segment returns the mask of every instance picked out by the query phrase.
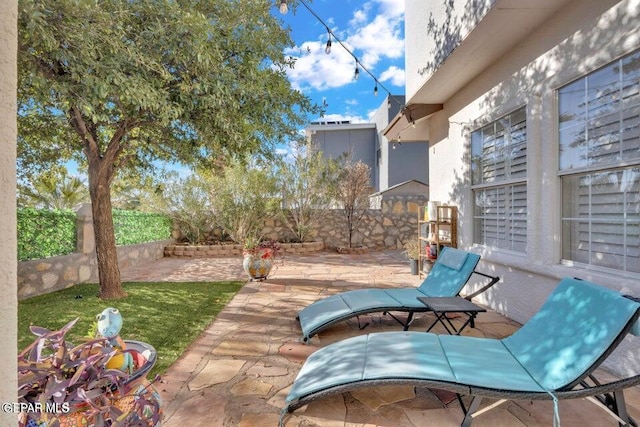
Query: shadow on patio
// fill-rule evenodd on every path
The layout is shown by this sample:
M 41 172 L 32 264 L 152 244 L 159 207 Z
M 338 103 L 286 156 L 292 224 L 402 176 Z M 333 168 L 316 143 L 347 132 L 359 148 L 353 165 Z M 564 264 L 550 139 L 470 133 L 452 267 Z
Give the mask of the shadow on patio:
M 420 285 L 420 278 L 410 275 L 408 262 L 397 252 L 373 252 L 362 255 L 345 255 L 323 252 L 316 254 L 300 256 L 287 255 L 266 282 L 248 282 L 213 322 L 166 373 L 158 387 L 164 400 L 164 427 L 181 427 L 185 425 L 258 427 L 277 425 L 287 392 L 306 357 L 317 348 L 350 336 L 386 330 L 401 330 L 393 319 L 380 313 L 362 316 L 362 322 L 371 324 L 361 331 L 355 318 L 324 331 L 307 345 L 300 343 L 301 331 L 295 318 L 298 310 L 321 297 L 346 290 L 367 287 L 403 287 Z M 453 394 L 433 390 L 394 386 L 355 391 L 315 401 L 286 418 L 286 426 L 381 426 L 406 427 L 460 425 L 463 415 Z M 167 258 L 123 271 L 123 280 L 152 281 L 245 280 L 240 258 L 188 259 Z M 477 426 L 553 425 L 553 404 L 549 401 L 513 401 L 480 416 L 473 423 Z M 560 415 L 563 426 L 616 425 L 615 421 L 602 410 L 584 400 L 560 401 Z M 519 325 L 494 312 L 478 314 L 475 329 L 465 328 L 464 335 L 500 338 L 513 332 Z M 640 419 L 640 390 L 634 388 L 625 393 L 631 416 Z M 411 330 L 424 330 L 433 318 L 418 314 Z

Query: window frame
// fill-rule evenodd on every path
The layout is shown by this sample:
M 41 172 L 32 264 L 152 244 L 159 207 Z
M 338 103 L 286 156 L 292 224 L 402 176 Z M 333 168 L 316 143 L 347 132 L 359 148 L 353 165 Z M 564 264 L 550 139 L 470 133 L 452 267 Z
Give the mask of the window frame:
M 520 254 L 526 254 L 528 250 L 528 238 L 529 218 L 527 209 L 528 201 L 528 162 L 527 151 L 529 142 L 527 129 L 528 121 L 528 105 L 524 104 L 490 121 L 486 122 L 469 133 L 470 153 L 470 182 L 471 180 L 473 231 L 472 236 L 473 244 L 494 249 L 508 251 Z M 510 139 L 514 131 L 522 131 L 523 141 L 514 143 L 510 140 L 507 150 L 520 146 L 524 147 L 524 169 L 514 171 L 519 174 L 516 178 L 511 176 L 514 169 L 513 159 L 521 156 L 504 158 L 503 177 L 498 179 L 494 176 L 485 181 L 482 170 L 476 171 L 474 163 L 476 161 L 474 141 L 474 134 L 481 132 L 491 124 L 495 128 L 498 123 L 509 117 L 509 132 L 503 126 L 504 140 Z M 515 215 L 516 199 L 512 198 L 497 207 L 498 213 L 489 215 L 485 212 L 478 214 L 477 196 L 481 192 L 504 189 L 504 194 L 513 194 L 514 187 L 524 185 L 525 191 L 525 211 L 522 219 Z M 497 230 L 501 228 L 509 230 L 514 230 L 514 224 L 524 221 L 524 234 L 505 233 L 508 239 L 497 239 L 498 231 L 496 235 L 496 244 L 486 244 L 490 239 L 483 233 L 482 238 L 478 238 L 479 228 L 487 220 L 495 220 Z M 522 114 L 524 119 L 514 124 L 511 123 L 511 118 L 518 114 Z M 477 173 L 483 182 L 475 183 Z M 523 242 L 521 248 L 517 248 L 519 242 Z M 505 210 L 509 206 L 509 211 Z M 501 209 L 505 213 L 500 213 Z
M 596 179 L 598 174 L 615 174 L 640 167 L 640 156 L 627 159 L 621 154 L 620 158 L 599 163 L 594 159 L 587 157 L 584 161 L 587 165 L 580 164 L 575 167 L 573 163 L 562 168 L 562 151 L 564 146 L 561 142 L 561 117 L 564 112 L 560 107 L 561 103 L 562 90 L 582 81 L 584 89 L 584 100 L 586 116 L 578 118 L 585 121 L 583 131 L 585 135 L 584 145 L 588 148 L 591 143 L 589 139 L 589 121 L 600 116 L 588 116 L 589 108 L 598 109 L 598 105 L 590 106 L 598 97 L 592 98 L 588 97 L 595 87 L 588 85 L 588 78 L 602 72 L 609 68 L 623 70 L 625 59 L 640 56 L 640 50 L 635 50 L 571 81 L 555 89 L 557 104 L 556 119 L 558 143 L 557 147 L 558 161 L 556 168 L 560 183 L 560 200 L 563 207 L 559 213 L 560 225 L 560 263 L 564 265 L 578 265 L 583 268 L 599 271 L 638 275 L 640 271 L 630 269 L 631 262 L 635 257 L 627 252 L 628 238 L 628 230 L 639 226 L 640 220 L 634 217 L 628 218 L 626 206 L 615 220 L 608 218 L 605 213 L 593 214 L 595 206 L 590 184 L 584 213 L 582 217 L 579 205 L 576 215 L 565 215 L 564 206 L 581 202 L 574 197 L 580 197 L 580 179 Z M 611 245 L 608 241 L 601 242 L 593 235 L 608 235 L 614 237 L 618 234 L 602 230 L 613 224 L 619 225 L 623 229 L 622 240 L 616 244 L 623 249 L 619 254 L 611 250 L 607 252 L 603 250 L 598 254 L 603 259 L 615 260 L 608 265 L 594 261 L 599 257 L 593 255 L 593 247 L 599 245 L 603 247 Z M 635 104 L 622 102 L 627 90 L 629 80 L 619 71 L 615 84 L 620 98 L 616 110 L 607 114 L 623 117 L 626 111 L 640 109 L 640 97 Z M 618 127 L 607 135 L 616 135 L 615 140 L 624 141 L 623 134 L 627 129 L 622 121 L 618 121 Z M 568 181 L 575 179 L 578 184 L 567 191 L 566 185 L 571 185 Z M 588 224 L 588 232 L 580 231 L 580 223 Z M 634 152 L 636 146 L 640 151 L 640 138 L 631 146 Z M 625 205 L 627 192 L 624 192 L 620 203 Z M 581 240 L 581 234 L 589 236 L 587 240 Z M 640 75 L 636 83 L 640 92 Z M 578 248 L 582 242 L 587 249 Z M 579 251 L 584 252 L 581 258 Z M 631 81 L 636 81 L 636 76 Z

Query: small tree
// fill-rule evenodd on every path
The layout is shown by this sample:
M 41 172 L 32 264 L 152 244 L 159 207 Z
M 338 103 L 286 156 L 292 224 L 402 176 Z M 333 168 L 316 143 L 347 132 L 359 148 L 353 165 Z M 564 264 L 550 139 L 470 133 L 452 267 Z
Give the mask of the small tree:
M 284 159 L 280 162 L 278 174 L 278 184 L 283 200 L 283 209 L 280 216 L 283 222 L 301 243 L 313 239 L 313 230 L 320 220 L 328 214 L 328 208 L 331 204 L 336 193 L 337 179 L 339 175 L 339 166 L 337 161 L 325 157 L 323 153 L 301 142 L 297 142 L 294 148 L 292 162 Z
M 350 249 L 352 246 L 353 233 L 357 230 L 369 204 L 368 196 L 371 190 L 370 183 L 370 170 L 369 166 L 360 161 L 354 162 L 347 160 L 343 168 L 337 187 L 337 200 L 342 203 L 343 211 L 345 216 L 348 234 L 348 244 Z
M 248 240 L 257 241 L 260 237 L 265 218 L 276 216 L 279 208 L 279 201 L 274 198 L 277 191 L 276 179 L 265 170 L 254 167 L 247 167 L 239 162 L 235 162 L 230 166 L 225 168 L 222 174 L 213 177 L 210 192 L 212 205 L 216 223 L 237 243 L 246 244 Z
M 183 236 L 190 243 L 197 244 L 205 242 L 207 233 L 215 227 L 215 219 L 210 195 L 211 179 L 201 172 L 185 178 L 174 180 L 166 184 L 162 196 L 157 205 L 160 211 L 170 216 L 174 221 Z
M 112 215 L 111 185 L 119 170 L 146 173 L 155 169 L 158 161 L 208 167 L 213 163 L 249 153 L 271 154 L 275 143 L 295 133 L 307 114 L 318 110 L 305 95 L 292 87 L 286 76 L 286 70 L 294 65 L 294 59 L 284 53 L 293 44 L 289 30 L 271 13 L 272 1 L 121 1 L 21 0 L 18 21 L 18 118 L 20 125 L 19 152 L 32 160 L 51 162 L 73 159 L 85 161 L 94 222 L 96 253 L 101 298 L 108 299 L 126 296 L 120 278 Z

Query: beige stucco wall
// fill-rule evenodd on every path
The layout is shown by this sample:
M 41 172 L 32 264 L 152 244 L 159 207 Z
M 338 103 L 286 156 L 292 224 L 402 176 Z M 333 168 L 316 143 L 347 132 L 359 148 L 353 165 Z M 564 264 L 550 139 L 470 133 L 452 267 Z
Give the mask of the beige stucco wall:
M 461 40 L 466 38 L 475 25 L 486 13 L 495 0 L 464 0 L 442 1 L 405 0 L 405 34 L 422 34 L 422 37 L 405 37 L 405 51 L 406 55 L 405 64 L 407 99 L 432 75 L 437 66 L 443 62 L 448 54 L 456 48 Z M 426 34 L 426 28 L 433 28 L 434 34 Z
M 640 283 L 635 275 L 622 273 L 614 275 L 560 264 L 560 233 L 561 203 L 560 180 L 557 174 L 557 124 L 556 89 L 640 47 L 640 0 L 615 1 L 577 0 L 569 4 L 532 32 L 505 55 L 445 101 L 444 110 L 429 118 L 430 146 L 430 199 L 457 204 L 460 209 L 459 244 L 482 254 L 481 269 L 498 274 L 503 278 L 502 282 L 480 300 L 519 322 L 525 322 L 537 309 L 561 277 L 576 276 L 616 289 L 627 287 L 640 294 Z M 469 165 L 470 161 L 469 142 L 472 131 L 522 106 L 527 108 L 528 210 L 528 253 L 524 254 L 490 249 L 473 245 L 472 226 L 472 193 L 470 189 Z M 629 336 L 607 365 L 611 370 L 640 372 L 640 339 Z M 408 73 L 407 91 L 422 84 L 420 79 Z M 415 14 L 408 6 L 418 0 L 407 0 L 407 17 Z M 407 31 L 407 40 L 413 36 Z
M 0 234 L 2 241 L 0 248 L 0 327 L 2 331 L 2 344 L 0 348 L 0 402 L 17 402 L 17 367 L 16 360 L 17 338 L 17 296 L 16 292 L 17 246 L 16 205 L 15 201 L 16 179 L 16 147 L 17 129 L 16 125 L 17 45 L 17 1 L 9 0 L 0 0 L 0 74 L 0 135 Z M 0 425 L 5 426 L 16 425 L 16 415 L 0 411 Z

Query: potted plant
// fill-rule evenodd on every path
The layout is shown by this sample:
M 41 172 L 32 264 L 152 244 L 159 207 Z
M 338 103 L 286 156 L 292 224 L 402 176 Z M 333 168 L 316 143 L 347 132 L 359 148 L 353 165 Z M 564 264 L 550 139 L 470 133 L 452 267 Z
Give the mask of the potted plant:
M 126 349 L 113 348 L 108 337 L 90 338 L 78 345 L 73 345 L 64 338 L 67 333 L 79 319 L 75 319 L 59 330 L 53 331 L 32 325 L 31 330 L 38 338 L 18 355 L 18 402 L 20 406 L 19 427 L 44 426 L 50 427 L 61 426 L 105 425 L 110 426 L 159 426 L 161 417 L 160 398 L 154 387 L 145 377 L 156 361 L 156 352 L 150 345 L 135 341 L 125 341 Z M 130 373 L 112 367 L 114 360 L 124 354 L 130 355 L 133 362 Z
M 420 254 L 420 243 L 418 239 L 412 239 L 403 245 L 405 250 L 404 252 L 407 257 L 410 260 L 411 272 L 412 275 L 418 275 L 418 262 Z
M 274 263 L 275 258 L 280 249 L 280 243 L 271 239 L 262 241 L 255 238 L 248 238 L 245 242 L 243 253 L 243 268 L 253 282 L 253 280 L 261 281 L 266 279 L 270 273 Z

